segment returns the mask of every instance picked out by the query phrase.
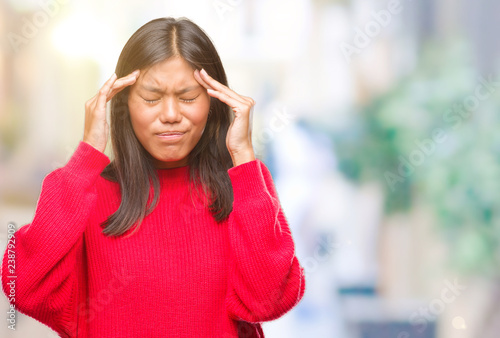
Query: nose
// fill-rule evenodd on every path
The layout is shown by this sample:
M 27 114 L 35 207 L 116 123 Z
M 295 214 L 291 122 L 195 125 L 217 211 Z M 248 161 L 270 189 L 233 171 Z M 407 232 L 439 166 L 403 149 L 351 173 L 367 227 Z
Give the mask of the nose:
M 169 99 L 162 100 L 162 104 L 161 109 L 159 113 L 159 118 L 162 123 L 173 123 L 180 122 L 180 121 L 182 117 L 178 103 L 173 99 L 169 98 Z

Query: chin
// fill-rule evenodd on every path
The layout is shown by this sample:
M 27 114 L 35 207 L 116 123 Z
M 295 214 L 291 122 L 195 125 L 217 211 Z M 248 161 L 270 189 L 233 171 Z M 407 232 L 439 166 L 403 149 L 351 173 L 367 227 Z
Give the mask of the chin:
M 155 162 L 160 163 L 165 163 L 167 164 L 176 162 L 180 162 L 184 160 L 185 158 L 186 157 L 181 157 L 175 156 L 177 157 L 167 156 L 163 157 L 159 156 L 154 156 L 154 158 Z

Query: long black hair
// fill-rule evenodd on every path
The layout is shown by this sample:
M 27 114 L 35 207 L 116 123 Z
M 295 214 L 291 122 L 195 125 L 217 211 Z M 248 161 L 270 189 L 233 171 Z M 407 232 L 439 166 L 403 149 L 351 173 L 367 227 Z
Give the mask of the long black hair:
M 125 88 L 111 100 L 110 121 L 110 131 L 114 158 L 101 174 L 104 178 L 120 183 L 121 203 L 117 211 L 111 215 L 101 225 L 104 234 L 111 236 L 120 236 L 136 224 L 136 231 L 146 215 L 153 211 L 158 202 L 160 186 L 152 158 L 136 137 L 132 127 L 128 105 L 129 88 Z M 168 17 L 153 20 L 145 24 L 132 35 L 122 50 L 115 71 L 119 78 L 127 75 L 137 69 L 143 69 L 173 57 L 181 57 L 191 65 L 194 70 L 204 68 L 209 75 L 219 82 L 227 86 L 227 78 L 220 58 L 211 40 L 201 28 L 187 18 L 176 19 Z M 226 135 L 233 118 L 229 107 L 217 99 L 211 97 L 210 112 L 205 129 L 200 139 L 188 157 L 190 181 L 195 187 L 202 185 L 204 193 L 210 203 L 209 209 L 215 220 L 219 222 L 227 217 L 232 210 L 233 194 L 231 183 L 227 171 L 233 164 L 226 143 Z M 151 183 L 154 190 L 154 196 L 148 205 Z

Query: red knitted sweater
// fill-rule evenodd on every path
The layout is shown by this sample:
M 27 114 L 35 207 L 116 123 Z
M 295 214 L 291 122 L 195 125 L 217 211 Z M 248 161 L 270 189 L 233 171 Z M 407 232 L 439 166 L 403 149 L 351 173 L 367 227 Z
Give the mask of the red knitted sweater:
M 234 199 L 232 212 L 225 221 L 217 223 L 199 198 L 191 197 L 188 188 L 188 166 L 158 170 L 161 186 L 160 203 L 134 233 L 132 228 L 121 237 L 106 237 L 99 224 L 118 209 L 121 200 L 119 185 L 99 175 L 111 160 L 104 154 L 82 140 L 66 165 L 51 172 L 44 178 L 33 221 L 19 229 L 13 239 L 15 268 L 4 253 L 2 264 L 2 288 L 5 295 L 11 295 L 11 286 L 14 279 L 15 297 L 8 300 L 21 312 L 47 325 L 63 337 L 264 337 L 260 323 L 278 318 L 295 306 L 303 296 L 305 288 L 304 272 L 295 255 L 294 243 L 269 171 L 259 159 L 230 168 L 228 172 L 232 184 Z

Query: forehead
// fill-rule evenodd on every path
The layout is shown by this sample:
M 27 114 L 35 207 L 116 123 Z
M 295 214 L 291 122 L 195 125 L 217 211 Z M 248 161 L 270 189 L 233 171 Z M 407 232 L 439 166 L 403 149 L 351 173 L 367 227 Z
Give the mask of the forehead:
M 173 89 L 181 86 L 197 84 L 196 80 L 193 73 L 195 69 L 186 61 L 179 57 L 173 57 L 160 62 L 153 65 L 142 72 L 137 82 L 143 85 L 147 85 L 149 87 L 156 87 L 162 89 Z

